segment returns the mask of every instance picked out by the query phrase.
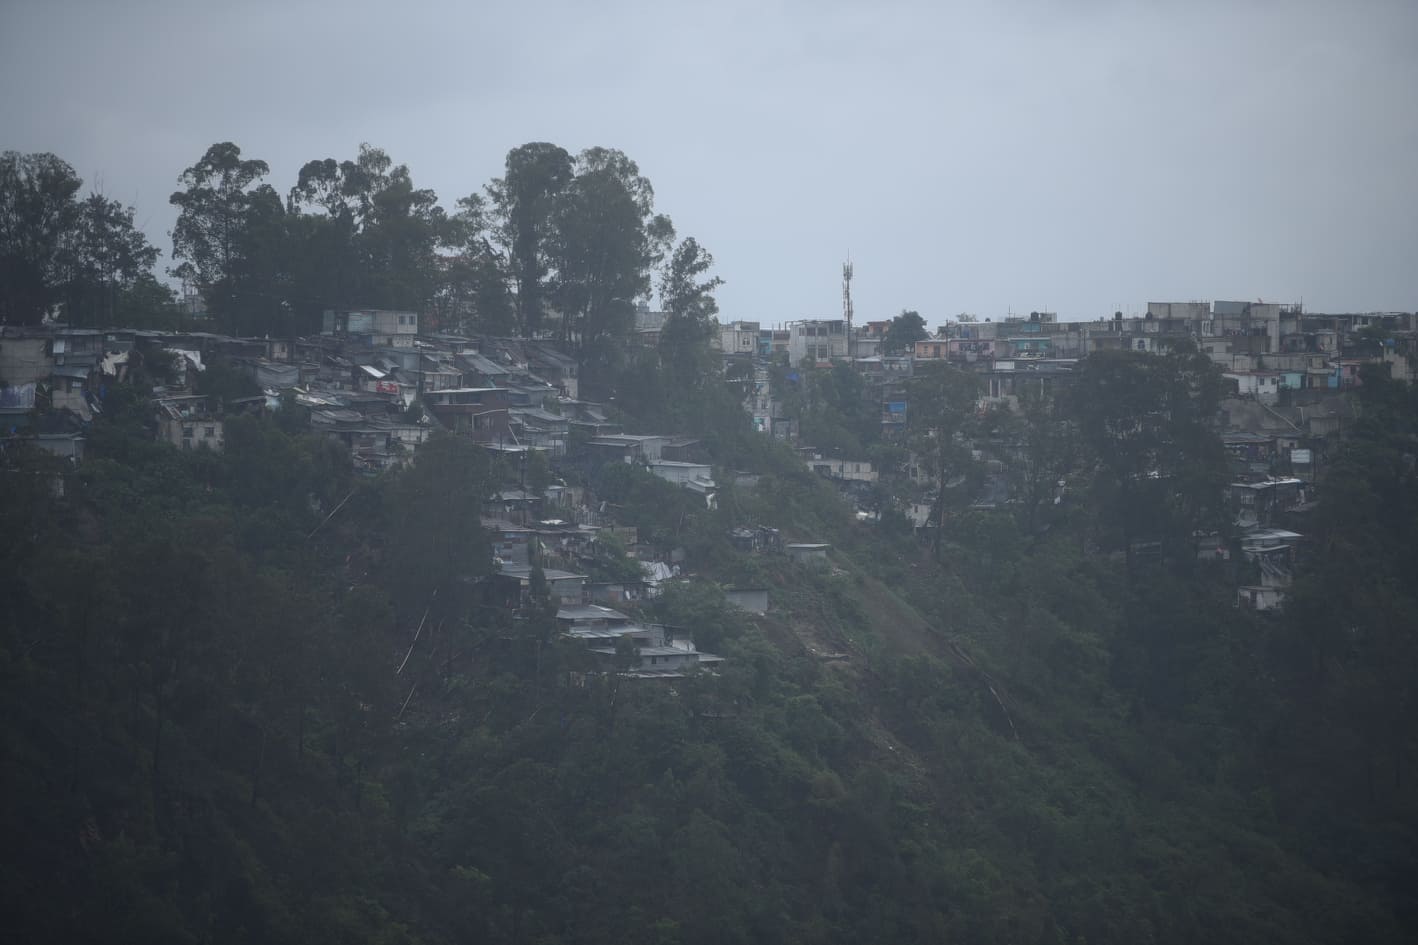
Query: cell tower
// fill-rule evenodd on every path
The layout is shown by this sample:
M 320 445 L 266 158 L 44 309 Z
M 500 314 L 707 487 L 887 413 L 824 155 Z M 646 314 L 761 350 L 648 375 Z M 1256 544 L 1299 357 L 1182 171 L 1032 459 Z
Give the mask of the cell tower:
M 850 287 L 853 274 L 853 266 L 850 259 L 842 266 L 843 280 L 843 316 L 846 324 L 847 342 L 847 355 L 849 362 L 854 361 L 853 310 Z

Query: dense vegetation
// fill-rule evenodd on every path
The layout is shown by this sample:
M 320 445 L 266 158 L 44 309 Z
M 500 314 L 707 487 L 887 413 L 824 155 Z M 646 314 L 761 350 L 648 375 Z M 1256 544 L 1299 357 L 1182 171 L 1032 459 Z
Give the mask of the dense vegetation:
M 813 447 L 876 463 L 884 478 L 845 498 L 784 445 L 751 432 L 741 406 L 752 373 L 710 352 L 716 313 L 712 256 L 691 237 L 678 242 L 635 163 L 617 151 L 530 143 L 508 153 L 504 176 L 446 208 L 379 148 L 307 163 L 285 195 L 266 182 L 268 166 L 221 142 L 180 175 L 172 271 L 203 292 L 216 329 L 287 335 L 314 330 L 325 307 L 415 308 L 434 326 L 558 337 L 610 393 L 628 430 L 695 435 L 718 469 L 717 504 L 625 465 L 563 468 L 650 548 L 683 550 L 689 574 L 637 615 L 692 629 L 700 647 L 729 657 L 720 671 L 663 684 L 593 672 L 586 651 L 557 635 L 543 577 L 534 573 L 533 604 L 516 615 L 489 603 L 490 544 L 477 523 L 485 496 L 515 475 L 456 437 L 430 440 L 412 465 L 378 479 L 356 478 L 342 449 L 306 433 L 294 412 L 227 419 L 224 453 L 182 453 L 153 442 L 143 375 L 109 390 L 77 470 L 10 440 L 0 463 L 0 674 L 5 854 L 0 860 L 0 902 L 16 940 L 278 942 L 1407 941 L 1418 926 L 1414 785 L 1418 397 L 1377 373 L 1364 378 L 1361 421 L 1329 465 L 1303 571 L 1283 614 L 1262 616 L 1233 606 L 1242 560 L 1198 561 L 1196 536 L 1228 530 L 1215 369 L 1193 350 L 1092 355 L 1064 390 L 1022 391 L 1015 410 L 978 411 L 975 375 L 926 365 L 910 383 L 906 429 L 887 437 L 865 380 L 847 366 L 772 370 L 775 392 Z M 82 187 L 58 157 L 7 153 L 0 160 L 0 319 L 24 324 L 57 309 L 72 324 L 177 324 L 177 312 L 130 210 Z M 733 545 L 730 530 L 756 525 L 832 546 L 832 568 L 818 571 Z M 657 348 L 630 345 L 635 305 L 656 290 L 667 317 Z M 622 544 L 608 539 L 581 566 L 602 579 L 636 574 Z M 771 613 L 755 619 L 724 605 L 723 585 L 768 587 Z M 201 382 L 218 399 L 250 393 L 245 379 L 215 362 Z M 882 347 L 904 352 L 924 331 L 914 311 L 893 319 Z M 905 500 L 929 510 L 918 530 L 900 512 Z M 552 475 L 539 461 L 524 471 L 535 491 Z
M 651 298 L 656 270 L 663 268 L 660 288 L 666 309 L 687 319 L 677 343 L 691 341 L 708 313 L 693 305 L 697 276 L 713 261 L 691 236 L 676 244 L 672 221 L 655 210 L 653 188 L 632 159 L 618 150 L 594 147 L 573 155 L 557 145 L 535 141 L 509 151 L 503 176 L 444 206 L 435 192 L 415 185 L 411 171 L 378 148 L 362 144 L 353 159 L 311 159 L 284 193 L 269 182 L 270 166 L 231 142 L 218 142 L 179 175 L 171 201 L 178 211 L 168 272 L 200 296 L 205 325 L 230 334 L 293 336 L 319 332 L 325 309 L 376 308 L 418 311 L 426 330 L 460 328 L 495 334 L 554 335 L 587 366 L 618 362 L 623 340 L 634 331 L 636 303 Z M 154 275 L 159 252 L 134 225 L 133 210 L 96 191 L 81 199 L 82 180 L 56 155 L 7 152 L 0 156 L 0 322 L 35 323 L 57 309 L 72 327 L 146 326 L 182 326 L 171 290 Z
M 544 600 L 519 619 L 485 604 L 479 580 L 492 565 L 477 511 L 505 473 L 460 439 L 434 439 L 411 466 L 380 479 L 354 479 L 343 453 L 282 419 L 229 418 L 225 453 L 182 453 L 153 442 L 135 389 L 114 389 L 78 470 L 11 449 L 0 494 L 0 675 L 5 852 L 0 862 L 0 903 L 15 941 L 283 942 L 1409 941 L 1418 925 L 1414 781 L 1415 406 L 1411 389 L 1375 376 L 1363 387 L 1363 420 L 1332 469 L 1308 571 L 1279 619 L 1235 609 L 1226 563 L 1198 562 L 1186 544 L 1192 529 L 1215 520 L 1214 439 L 1204 435 L 1212 399 L 1206 373 L 1181 352 L 1167 359 L 1103 358 L 1089 364 L 1078 387 L 1104 399 L 1029 405 L 1013 420 L 966 411 L 959 378 L 925 376 L 913 404 L 939 411 L 906 436 L 927 449 L 932 427 L 962 434 L 926 450 L 924 482 L 942 484 L 927 542 L 890 517 L 871 524 L 781 445 L 749 433 L 733 380 L 632 367 L 621 383 L 645 385 L 626 424 L 702 431 L 718 466 L 760 474 L 756 486 L 725 484 L 717 506 L 625 466 L 589 473 L 586 483 L 651 545 L 684 548 L 692 577 L 649 606 L 646 615 L 695 629 L 702 646 L 730 657 L 720 672 L 661 684 L 590 674 L 580 648 L 557 638 Z M 787 539 L 831 541 L 833 568 L 817 571 L 733 549 L 727 532 L 739 524 L 778 527 Z M 955 499 L 995 448 L 1013 455 L 1023 502 L 986 510 Z M 849 403 L 836 374 L 805 377 L 804 426 L 833 419 L 823 402 Z M 720 584 L 768 586 L 771 614 L 753 619 L 724 606 Z M 1130 555 L 1137 537 L 1157 538 L 1158 554 Z M 842 436 L 874 436 L 843 413 Z

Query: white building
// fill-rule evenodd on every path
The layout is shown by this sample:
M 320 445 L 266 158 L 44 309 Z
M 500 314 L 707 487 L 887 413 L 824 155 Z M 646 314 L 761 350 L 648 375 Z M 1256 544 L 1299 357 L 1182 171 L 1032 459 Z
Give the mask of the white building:
M 876 482 L 879 476 L 870 462 L 863 461 L 815 457 L 806 461 L 806 465 L 814 472 L 836 479 L 866 482 Z
M 848 357 L 848 338 L 845 321 L 841 319 L 806 319 L 790 323 L 789 328 L 788 356 L 791 363 L 831 361 L 829 360 Z
M 760 331 L 759 322 L 736 321 L 726 325 L 720 325 L 718 340 L 720 350 L 725 354 L 753 355 L 757 354 Z

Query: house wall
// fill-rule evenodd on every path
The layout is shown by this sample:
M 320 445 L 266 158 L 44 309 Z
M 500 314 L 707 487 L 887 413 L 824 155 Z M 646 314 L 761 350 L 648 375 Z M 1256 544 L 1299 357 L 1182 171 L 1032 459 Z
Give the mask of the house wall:
M 53 367 L 53 361 L 47 352 L 47 339 L 40 337 L 20 338 L 5 336 L 0 338 L 0 381 L 11 386 L 19 386 L 42 381 L 48 378 Z
M 662 462 L 649 464 L 649 469 L 656 476 L 670 482 L 680 484 L 696 479 L 712 479 L 712 467 L 704 464 L 671 464 Z
M 1259 611 L 1266 611 L 1279 609 L 1283 604 L 1285 597 L 1284 589 L 1278 587 L 1256 586 L 1243 586 L 1238 589 L 1238 605 Z
M 85 420 L 91 419 L 91 412 L 85 394 L 87 390 L 87 383 L 83 379 L 56 375 L 51 379 L 51 406 L 55 409 L 69 409 Z
M 879 474 L 873 469 L 871 462 L 836 459 L 814 459 L 806 461 L 806 465 L 815 472 L 827 475 L 834 478 L 865 482 L 876 482 Z
M 548 582 L 550 595 L 562 603 L 582 603 L 584 596 L 584 580 L 580 576 L 572 578 L 559 578 Z
M 719 346 L 722 352 L 728 354 L 745 354 L 752 355 L 757 353 L 760 330 L 760 325 L 756 322 L 735 322 L 720 327 Z
M 224 448 L 224 430 L 222 421 L 214 418 L 202 419 L 164 417 L 159 420 L 159 428 L 160 438 L 182 449 L 193 449 L 202 447 L 218 451 Z
M 685 670 L 698 665 L 698 652 L 679 652 L 671 654 L 658 653 L 651 655 L 642 655 L 639 668 L 646 670 Z
M 768 609 L 768 591 L 764 588 L 725 588 L 725 595 L 726 603 L 730 606 L 755 614 L 765 614 Z
M 995 339 L 984 339 L 958 338 L 947 341 L 947 356 L 952 359 L 969 362 L 992 359 L 999 354 L 998 343 Z M 924 341 L 917 343 L 917 350 L 922 346 L 939 346 L 939 342 Z
M 786 550 L 790 557 L 797 563 L 812 566 L 826 566 L 828 562 L 826 549 L 816 549 L 796 548 L 788 546 Z
M 844 320 L 824 320 L 812 319 L 793 323 L 789 329 L 788 353 L 790 361 L 795 364 L 805 360 L 827 360 L 847 357 L 847 337 Z
M 1227 373 L 1223 376 L 1237 383 L 1238 393 L 1244 396 L 1252 396 L 1262 402 L 1273 403 L 1278 400 L 1282 377 L 1278 374 Z
M 44 452 L 58 457 L 81 462 L 84 456 L 85 437 L 75 434 L 44 434 L 25 440 Z
M 401 311 L 377 310 L 369 314 L 373 315 L 373 332 L 379 334 L 393 335 L 418 334 L 418 314 L 413 312 Z
M 914 348 L 914 355 L 917 360 L 933 360 L 949 358 L 951 351 L 951 341 L 939 339 L 916 341 Z

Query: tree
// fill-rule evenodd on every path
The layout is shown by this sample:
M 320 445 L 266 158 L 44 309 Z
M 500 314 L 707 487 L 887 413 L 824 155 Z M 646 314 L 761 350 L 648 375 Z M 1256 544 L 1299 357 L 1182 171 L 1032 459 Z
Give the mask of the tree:
M 653 211 L 653 189 L 632 160 L 619 151 L 593 147 L 579 154 L 575 164 L 576 174 L 556 203 L 550 255 L 555 267 L 554 296 L 562 318 L 561 337 L 576 352 L 585 377 L 587 366 L 612 367 L 620 354 L 616 341 L 628 337 L 634 326 L 635 301 L 649 294 L 652 268 L 661 259 L 674 233 L 670 219 Z
M 1134 542 L 1143 538 L 1189 546 L 1192 532 L 1223 525 L 1222 491 L 1226 475 L 1225 452 L 1210 425 L 1221 399 L 1220 374 L 1212 362 L 1193 348 L 1178 347 L 1159 355 L 1128 351 L 1102 351 L 1089 356 L 1080 367 L 1072 387 L 1071 410 L 1093 464 L 1095 497 L 1104 514 L 1100 523 L 1130 555 Z
M 938 556 L 952 494 L 961 498 L 968 493 L 959 487 L 966 484 L 973 464 L 967 436 L 976 419 L 976 406 L 979 385 L 978 376 L 946 363 L 930 363 L 921 366 L 909 387 L 908 437 L 911 446 L 934 481 L 935 487 L 931 519 L 934 525 L 933 552 Z
M 270 185 L 260 185 L 251 192 L 238 242 L 239 250 L 233 263 L 229 293 L 228 319 L 232 330 L 240 334 L 290 336 L 298 332 L 292 304 L 290 218 L 277 192 Z M 306 328 L 313 322 L 307 319 Z
M 431 189 L 415 187 L 406 164 L 392 168 L 371 197 L 372 212 L 360 235 L 360 261 L 370 275 L 367 291 L 372 304 L 401 309 L 424 310 L 433 298 L 438 278 L 439 264 L 436 249 L 446 230 L 446 214 L 438 204 L 436 194 Z
M 693 237 L 688 237 L 677 246 L 661 273 L 659 289 L 666 318 L 660 337 L 661 356 L 676 375 L 681 386 L 691 390 L 698 388 L 713 370 L 715 357 L 710 345 L 716 331 L 718 306 L 713 293 L 724 282 L 719 276 L 700 280 L 715 264 L 712 255 L 701 247 Z
M 550 463 L 544 451 L 540 449 L 529 449 L 524 455 L 525 468 L 524 466 L 525 487 L 539 502 L 545 499 L 546 492 L 554 482 Z
M 139 288 L 144 276 L 149 274 L 160 253 L 135 226 L 133 209 L 95 193 L 77 205 L 72 226 L 65 235 L 61 256 L 63 271 L 63 304 L 67 321 L 72 325 L 115 324 L 119 313 L 126 309 L 125 296 Z
M 57 297 L 65 238 L 72 228 L 77 211 L 74 198 L 82 183 L 70 165 L 50 153 L 22 154 L 9 150 L 0 155 L 0 323 L 37 324 Z
M 516 289 L 515 297 L 517 325 L 526 336 L 533 337 L 544 327 L 549 290 L 550 246 L 553 238 L 555 210 L 561 195 L 575 175 L 570 154 L 559 146 L 545 142 L 532 142 L 513 149 L 506 155 L 504 176 L 486 187 L 496 221 L 495 239 L 509 257 L 511 276 Z
M 1007 422 L 1007 429 L 1013 440 L 1011 468 L 1015 478 L 1017 493 L 1022 505 L 1022 524 L 1027 534 L 1034 535 L 1040 523 L 1040 513 L 1058 493 L 1059 485 L 1075 468 L 1077 457 L 1072 425 L 1057 407 L 1053 393 L 1028 384 L 1019 395 L 1019 414 L 1011 416 Z
M 415 462 L 396 476 L 389 488 L 388 500 L 390 516 L 388 582 L 402 624 L 411 625 L 436 596 L 438 612 L 453 613 L 460 604 L 465 605 L 472 581 L 491 570 L 491 546 L 479 525 L 482 505 L 490 490 L 489 464 L 485 453 L 467 438 L 438 434 L 421 446 Z
M 820 449 L 845 452 L 859 458 L 880 435 L 880 414 L 865 393 L 864 382 L 860 374 L 845 362 L 838 362 L 825 369 L 804 366 L 800 372 L 802 396 L 797 404 L 793 404 L 794 398 L 785 398 L 791 406 L 799 406 L 800 434 L 804 441 Z
M 427 311 L 439 289 L 442 265 L 436 250 L 448 237 L 448 220 L 433 190 L 415 187 L 407 165 L 396 165 L 384 150 L 362 143 L 354 160 L 320 159 L 305 163 L 287 199 L 290 208 L 307 216 L 301 227 L 301 250 L 312 259 L 302 272 L 306 282 L 300 293 L 317 309 L 355 305 Z
M 178 182 L 185 188 L 171 194 L 170 203 L 180 210 L 173 232 L 173 259 L 182 261 L 171 271 L 174 275 L 197 286 L 215 315 L 232 319 L 239 289 L 243 293 L 249 288 L 239 283 L 238 268 L 249 246 L 242 238 L 248 226 L 248 214 L 256 197 L 252 186 L 270 171 L 265 161 L 241 158 L 241 149 L 232 142 L 221 142 L 211 146 L 199 161 L 182 173 Z
M 369 209 L 366 197 L 373 170 L 369 165 L 373 158 L 362 151 L 359 160 L 340 163 L 331 158 L 309 161 L 302 168 L 287 198 L 288 208 L 299 217 L 292 222 L 293 246 L 300 257 L 297 266 L 300 295 L 307 297 L 316 309 L 349 307 L 359 304 L 361 271 L 354 238 Z
M 485 199 L 477 193 L 458 199 L 458 212 L 449 218 L 443 247 L 453 253 L 441 259 L 443 268 L 436 304 L 442 323 L 452 326 L 471 322 L 479 331 L 495 335 L 514 335 L 517 331 L 517 301 L 509 289 L 509 279 L 504 257 L 491 243 Z
M 903 310 L 900 315 L 893 318 L 889 324 L 881 344 L 881 352 L 885 355 L 899 355 L 911 352 L 916 341 L 928 338 L 925 321 L 917 312 L 910 310 Z
M 1272 648 L 1288 666 L 1288 682 L 1299 704 L 1313 706 L 1315 737 L 1335 740 L 1360 754 L 1361 769 L 1348 773 L 1361 791 L 1344 792 L 1345 805 L 1375 805 L 1382 798 L 1400 798 L 1408 784 L 1418 722 L 1418 695 L 1412 683 L 1418 668 L 1418 635 L 1413 618 L 1418 605 L 1412 578 L 1418 562 L 1418 386 L 1391 379 L 1381 365 L 1367 365 L 1358 392 L 1361 414 L 1323 480 L 1323 500 L 1305 531 L 1313 552 L 1286 600 L 1287 620 L 1275 630 Z
M 178 328 L 180 315 L 177 305 L 176 296 L 172 287 L 158 279 L 151 270 L 140 274 L 135 281 L 118 295 L 118 309 L 112 320 L 116 324 L 130 327 L 174 330 Z

